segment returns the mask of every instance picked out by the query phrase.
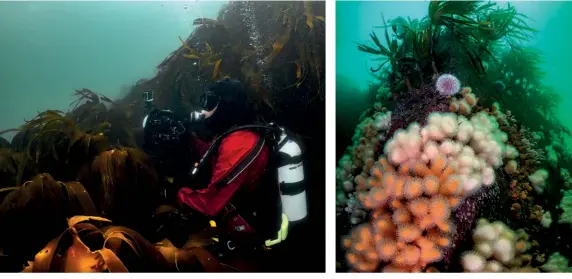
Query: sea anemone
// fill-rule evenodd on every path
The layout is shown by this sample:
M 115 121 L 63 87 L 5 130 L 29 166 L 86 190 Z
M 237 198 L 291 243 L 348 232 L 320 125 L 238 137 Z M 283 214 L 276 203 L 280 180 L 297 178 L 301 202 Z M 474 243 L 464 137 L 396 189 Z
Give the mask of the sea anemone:
M 461 88 L 461 84 L 459 80 L 454 76 L 449 74 L 442 74 L 438 79 L 436 83 L 436 89 L 442 94 L 447 96 L 451 96 L 457 93 Z

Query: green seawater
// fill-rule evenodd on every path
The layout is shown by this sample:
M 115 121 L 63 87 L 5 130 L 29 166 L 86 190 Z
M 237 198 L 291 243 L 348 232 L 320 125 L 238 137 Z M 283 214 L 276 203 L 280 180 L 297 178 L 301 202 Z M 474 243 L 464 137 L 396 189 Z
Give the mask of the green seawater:
M 375 31 L 382 44 L 386 45 L 383 28 L 373 28 L 382 25 L 381 13 L 388 20 L 401 16 L 406 18 L 419 19 L 427 15 L 429 1 L 385 1 L 381 2 L 367 1 L 336 1 L 336 79 L 343 82 L 337 82 L 337 118 L 339 122 L 337 129 L 352 130 L 357 122 L 357 118 L 362 111 L 371 106 L 371 96 L 367 96 L 367 86 L 376 79 L 370 73 L 370 67 L 375 67 L 378 63 L 371 61 L 374 56 L 357 50 L 357 43 L 368 43 L 370 32 Z M 518 12 L 523 14 L 530 18 L 526 24 L 539 31 L 529 40 L 521 44 L 536 48 L 542 53 L 544 62 L 539 65 L 546 75 L 542 80 L 543 83 L 552 87 L 562 97 L 554 113 L 562 124 L 572 130 L 572 115 L 569 111 L 572 107 L 572 88 L 570 84 L 572 60 L 572 9 L 572 1 L 520 1 L 502 2 L 498 1 L 498 5 L 502 7 L 508 3 L 514 6 Z M 566 137 L 568 145 L 572 144 L 572 138 Z M 522 104 L 526 106 L 534 106 L 534 104 Z
M 191 22 L 196 18 L 216 18 L 224 1 L 144 2 L 45 2 L 0 2 L 0 130 L 17 127 L 33 117 L 40 111 L 51 109 L 67 111 L 70 103 L 76 99 L 72 95 L 75 89 L 87 88 L 115 99 L 127 93 L 131 86 L 140 79 L 152 77 L 158 64 L 181 45 L 178 35 L 185 40 L 195 27 Z

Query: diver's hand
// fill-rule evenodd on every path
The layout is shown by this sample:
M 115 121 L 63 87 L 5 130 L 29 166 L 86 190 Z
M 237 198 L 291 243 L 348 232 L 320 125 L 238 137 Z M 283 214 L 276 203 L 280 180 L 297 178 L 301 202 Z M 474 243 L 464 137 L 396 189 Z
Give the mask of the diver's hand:
M 205 115 L 204 111 L 199 112 L 197 111 L 193 111 L 195 112 L 191 112 L 189 117 L 189 121 L 193 123 L 197 123 L 200 122 L 205 119 Z
M 189 236 L 209 227 L 209 222 L 199 213 L 174 207 L 170 205 L 161 205 L 156 211 L 152 219 L 154 227 L 156 228 L 156 238 L 161 239 L 168 238 L 177 247 L 183 247 L 189 240 Z
M 175 205 L 177 205 L 177 194 L 180 187 L 178 187 L 174 184 L 168 181 L 164 181 L 161 185 L 161 190 L 160 195 L 164 201 L 168 204 Z
M 198 124 L 203 122 L 205 118 L 205 114 L 201 112 L 195 111 L 194 111 L 190 113 L 184 118 L 184 125 L 188 130 L 192 131 L 194 126 L 195 127 Z

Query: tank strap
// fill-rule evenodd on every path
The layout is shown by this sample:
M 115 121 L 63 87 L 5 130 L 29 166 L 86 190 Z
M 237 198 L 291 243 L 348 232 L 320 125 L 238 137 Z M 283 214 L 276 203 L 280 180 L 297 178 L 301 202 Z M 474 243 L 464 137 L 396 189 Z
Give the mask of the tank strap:
M 302 180 L 298 182 L 292 182 L 288 183 L 282 182 L 280 184 L 280 190 L 282 194 L 282 195 L 289 196 L 294 196 L 299 194 L 305 191 L 305 184 L 304 180 Z
M 289 135 L 288 137 L 287 135 L 283 140 L 279 142 L 276 148 L 276 150 L 280 150 L 290 139 Z
M 288 165 L 292 165 L 292 164 L 296 165 L 302 163 L 302 159 L 303 159 L 302 155 L 291 156 L 287 154 L 281 152 L 277 155 L 281 164 L 278 166 L 276 167 L 280 167 Z

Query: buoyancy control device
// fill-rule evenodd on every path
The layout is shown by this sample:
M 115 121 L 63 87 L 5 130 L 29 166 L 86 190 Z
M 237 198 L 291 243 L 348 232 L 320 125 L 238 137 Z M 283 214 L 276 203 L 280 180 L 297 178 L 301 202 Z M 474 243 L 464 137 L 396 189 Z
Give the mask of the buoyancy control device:
M 233 128 L 217 137 L 206 152 L 199 162 L 195 164 L 190 173 L 191 176 L 196 176 L 200 171 L 201 167 L 209 162 L 212 154 L 216 152 L 222 140 L 228 135 L 234 132 L 244 130 L 257 132 L 267 140 L 271 155 L 270 161 L 276 171 L 276 181 L 280 191 L 280 195 L 282 206 L 282 213 L 287 216 L 288 222 L 295 222 L 304 219 L 307 215 L 307 203 L 304 174 L 302 151 L 300 147 L 288 134 L 285 129 L 275 124 L 271 123 L 267 125 L 246 125 Z M 234 177 L 241 173 L 250 164 L 243 164 L 242 169 L 238 169 L 232 176 Z M 230 178 L 226 183 L 233 181 Z

